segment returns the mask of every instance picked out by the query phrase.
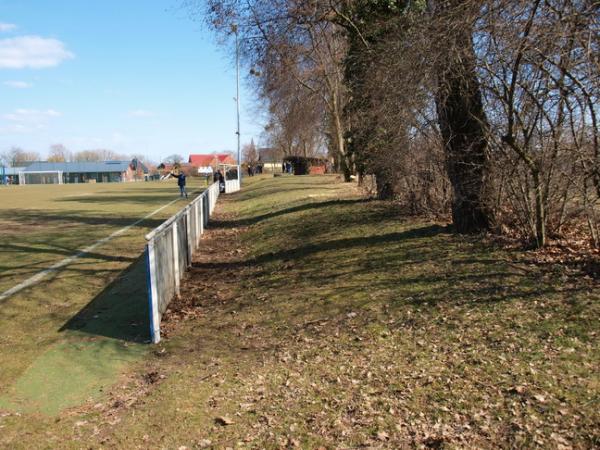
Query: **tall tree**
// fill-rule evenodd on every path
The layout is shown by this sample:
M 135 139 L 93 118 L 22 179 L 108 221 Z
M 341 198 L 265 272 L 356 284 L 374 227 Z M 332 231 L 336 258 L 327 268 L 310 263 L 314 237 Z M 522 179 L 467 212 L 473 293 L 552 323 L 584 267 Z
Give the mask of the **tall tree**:
M 64 162 L 71 161 L 72 155 L 70 151 L 62 144 L 55 144 L 50 147 L 48 161 L 53 162 Z
M 286 87 L 286 92 L 308 100 L 303 106 L 314 105 L 314 115 L 320 114 L 322 126 L 312 128 L 327 137 L 330 153 L 336 161 L 346 180 L 350 180 L 352 169 L 346 153 L 346 144 L 344 136 L 346 129 L 343 116 L 345 101 L 342 60 L 345 54 L 345 43 L 338 25 L 328 18 L 332 13 L 331 5 L 326 1 L 300 0 L 251 0 L 243 3 L 236 0 L 207 0 L 207 12 L 208 21 L 220 35 L 226 35 L 234 24 L 237 28 L 241 41 L 243 59 L 261 76 L 254 78 L 259 92 L 271 107 L 275 106 L 279 114 L 283 111 L 274 104 L 281 98 L 282 90 L 272 88 L 285 77 L 284 85 L 289 81 L 296 83 L 304 93 L 300 95 L 300 91 Z M 295 134 L 292 140 L 300 140 L 304 143 L 300 148 L 304 149 L 313 136 L 300 136 L 290 128 L 283 134 Z M 277 128 L 284 129 L 288 126 L 277 117 Z M 295 113 L 298 108 L 289 108 L 290 112 Z
M 452 212 L 453 224 L 459 233 L 469 233 L 487 230 L 490 224 L 489 212 L 486 206 L 486 193 L 487 139 L 488 121 L 483 107 L 480 86 L 475 69 L 475 56 L 473 48 L 473 25 L 478 9 L 477 3 L 469 0 L 439 0 L 431 2 L 435 30 L 439 32 L 435 44 L 439 50 L 436 68 L 438 83 L 436 98 L 439 124 L 447 156 L 448 173 L 453 189 Z
M 249 164 L 254 164 L 256 163 L 258 159 L 258 155 L 256 147 L 254 143 L 253 138 L 250 143 L 243 146 L 242 153 L 244 161 Z

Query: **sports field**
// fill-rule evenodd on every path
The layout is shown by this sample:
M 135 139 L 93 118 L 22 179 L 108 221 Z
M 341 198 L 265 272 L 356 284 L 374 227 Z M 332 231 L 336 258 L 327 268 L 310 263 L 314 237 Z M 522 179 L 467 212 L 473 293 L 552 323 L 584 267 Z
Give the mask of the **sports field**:
M 21 411 L 54 412 L 81 401 L 81 396 L 100 391 L 104 385 L 113 382 L 121 366 L 136 360 L 147 351 L 145 343 L 148 337 L 145 268 L 141 257 L 145 243 L 144 235 L 186 204 L 186 200 L 179 200 L 177 184 L 172 180 L 163 182 L 136 183 L 11 186 L 0 188 L 0 361 L 0 408 Z M 9 289 L 31 282 L 31 278 L 51 268 L 44 277 L 12 295 L 4 295 Z M 204 183 L 193 181 L 187 186 L 192 198 L 204 189 Z

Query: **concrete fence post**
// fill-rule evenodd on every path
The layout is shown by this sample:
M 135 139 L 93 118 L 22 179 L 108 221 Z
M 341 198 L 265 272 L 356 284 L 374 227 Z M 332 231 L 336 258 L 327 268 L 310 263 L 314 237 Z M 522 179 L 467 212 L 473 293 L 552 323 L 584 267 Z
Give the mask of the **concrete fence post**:
M 178 234 L 177 219 L 173 223 L 172 228 L 173 242 L 172 240 L 173 248 L 173 267 L 174 279 L 175 283 L 176 295 L 179 296 L 180 294 L 180 279 L 179 256 Z

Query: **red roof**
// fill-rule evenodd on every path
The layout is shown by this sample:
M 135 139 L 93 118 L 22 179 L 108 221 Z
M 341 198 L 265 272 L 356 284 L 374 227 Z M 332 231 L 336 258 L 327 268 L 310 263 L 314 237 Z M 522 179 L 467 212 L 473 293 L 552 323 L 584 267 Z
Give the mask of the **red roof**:
M 228 154 L 218 154 L 217 156 L 219 160 L 219 162 L 224 163 L 233 163 L 235 162 L 233 158 Z
M 205 166 L 212 166 L 215 161 L 215 155 L 211 154 L 190 154 L 189 161 L 189 163 L 194 164 L 192 165 L 200 167 Z
M 227 163 L 231 164 L 236 163 L 231 156 L 227 154 L 190 154 L 189 158 L 189 162 L 195 166 L 199 167 L 206 166 L 211 166 L 215 165 L 219 163 Z

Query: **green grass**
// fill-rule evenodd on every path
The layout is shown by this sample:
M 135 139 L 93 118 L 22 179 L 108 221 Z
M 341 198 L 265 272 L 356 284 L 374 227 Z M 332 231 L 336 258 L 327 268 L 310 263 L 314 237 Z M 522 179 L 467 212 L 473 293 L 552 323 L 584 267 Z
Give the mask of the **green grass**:
M 124 362 L 141 358 L 147 351 L 148 328 L 145 270 L 140 258 L 144 247 L 144 235 L 186 204 L 183 200 L 172 204 L 158 213 L 57 271 L 51 273 L 38 284 L 0 301 L 0 408 L 18 412 L 39 412 L 54 414 L 98 394 L 99 389 L 111 385 L 124 366 Z M 173 181 L 146 183 L 11 186 L 0 188 L 0 293 L 101 239 L 133 223 L 178 197 L 178 188 Z M 198 191 L 204 187 L 194 184 L 189 189 Z
M 134 183 L 10 186 L 0 188 L 0 293 L 50 265 L 69 256 L 100 239 L 134 222 L 177 197 L 178 189 L 174 181 L 166 182 Z M 157 226 L 182 205 L 176 204 L 140 224 L 135 234 L 143 240 L 143 233 Z M 124 257 L 118 251 L 113 254 L 94 255 L 106 260 Z M 200 188 L 200 184 L 190 187 L 191 190 Z
M 528 254 L 494 247 L 481 238 L 452 236 L 444 225 L 401 216 L 390 204 L 362 200 L 354 188 L 331 177 L 254 178 L 247 181 L 242 192 L 223 200 L 209 239 L 204 242 L 205 254 L 198 259 L 164 325 L 168 338 L 103 394 L 52 418 L 9 415 L 0 420 L 0 445 L 27 448 L 42 440 L 50 447 L 186 448 L 283 448 L 431 447 L 436 448 L 591 448 L 600 446 L 600 412 L 599 288 L 592 280 L 572 277 L 560 267 L 539 267 L 528 263 Z M 217 418 L 228 417 L 233 423 L 223 427 Z

